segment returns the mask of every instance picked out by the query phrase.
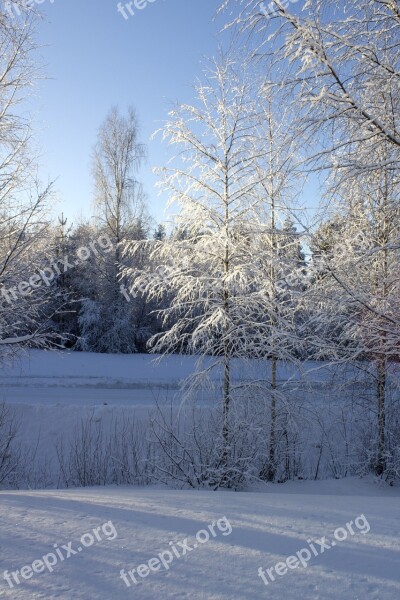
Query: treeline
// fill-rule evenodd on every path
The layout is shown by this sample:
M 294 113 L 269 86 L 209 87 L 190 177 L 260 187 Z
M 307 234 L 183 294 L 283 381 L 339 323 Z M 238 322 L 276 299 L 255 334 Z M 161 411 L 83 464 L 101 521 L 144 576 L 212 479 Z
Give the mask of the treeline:
M 117 248 L 113 237 L 107 227 L 89 223 L 82 223 L 76 227 L 69 227 L 66 219 L 60 216 L 59 223 L 48 227 L 46 249 L 35 265 L 34 270 L 30 271 L 31 260 L 24 266 L 25 279 L 13 288 L 11 284 L 2 288 L 2 300 L 4 307 L 17 308 L 19 304 L 24 304 L 28 295 L 39 294 L 46 295 L 46 306 L 43 310 L 43 322 L 49 335 L 49 344 L 79 351 L 107 353 L 141 353 L 150 351 L 149 340 L 158 334 L 165 332 L 177 324 L 178 318 L 169 320 L 168 325 L 162 321 L 162 312 L 173 305 L 173 291 L 168 281 L 170 265 L 161 259 L 156 262 L 150 251 L 152 244 L 179 245 L 187 238 L 184 232 L 176 230 L 167 234 L 163 224 L 151 230 L 149 223 L 139 219 L 130 223 L 129 232 L 122 232 L 122 244 L 143 242 L 148 249 L 116 261 Z M 309 280 L 309 271 L 301 245 L 301 237 L 291 221 L 287 220 L 276 233 L 280 241 L 281 278 L 277 283 L 284 295 L 286 290 L 304 290 Z M 149 297 L 149 284 L 164 285 L 164 293 L 157 299 Z M 176 351 L 191 352 L 189 345 L 182 341 Z M 137 276 L 128 278 L 124 276 L 124 270 L 129 270 Z M 29 281 L 33 277 L 35 286 L 30 286 Z M 36 251 L 34 241 L 30 252 Z M 210 282 L 209 292 L 214 293 Z M 202 277 L 207 278 L 208 273 L 204 272 Z M 249 346 L 249 358 L 253 354 Z M 32 347 L 37 342 L 33 338 Z
M 235 358 L 266 358 L 266 377 L 253 385 L 262 387 L 268 412 L 263 473 L 266 480 L 276 480 L 279 457 L 278 436 L 285 430 L 278 416 L 285 405 L 277 370 L 283 361 L 325 360 L 367 371 L 374 401 L 365 405 L 374 417 L 371 467 L 381 476 L 398 453 L 397 411 L 388 412 L 389 380 L 398 381 L 400 334 L 400 12 L 393 0 L 348 0 L 344 2 L 309 0 L 299 14 L 277 0 L 272 16 L 259 11 L 259 1 L 223 3 L 243 6 L 237 25 L 246 38 L 246 55 L 237 35 L 237 45 L 211 61 L 198 84 L 192 104 L 176 104 L 160 134 L 174 152 L 176 158 L 158 171 L 160 184 L 177 213 L 167 233 L 161 228 L 152 236 L 138 174 L 145 154 L 133 108 L 124 115 L 113 108 L 99 129 L 93 160 L 96 214 L 94 221 L 69 230 L 67 224 L 50 225 L 43 211 L 51 196 L 51 186 L 43 189 L 35 183 L 29 152 L 29 126 L 12 107 L 32 81 L 32 43 L 24 28 L 1 12 L 0 39 L 3 77 L 0 81 L 0 288 L 0 345 L 7 351 L 23 346 L 66 346 L 96 352 L 182 352 L 215 357 L 215 365 L 222 367 L 221 414 L 218 447 L 220 481 L 228 486 L 232 465 L 232 411 L 239 394 L 231 378 Z M 76 257 L 64 273 L 48 266 L 70 255 Z M 193 390 L 205 374 L 200 370 L 189 382 Z M 312 197 L 306 182 L 312 182 L 317 198 Z

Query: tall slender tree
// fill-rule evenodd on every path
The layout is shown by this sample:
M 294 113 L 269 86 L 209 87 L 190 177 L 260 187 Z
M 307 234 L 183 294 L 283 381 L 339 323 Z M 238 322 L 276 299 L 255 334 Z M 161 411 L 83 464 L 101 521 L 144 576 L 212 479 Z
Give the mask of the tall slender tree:
M 35 60 L 35 15 L 27 13 L 17 20 L 5 8 L 0 7 L 0 295 L 0 345 L 2 352 L 36 344 L 46 345 L 49 341 L 49 306 L 52 291 L 44 285 L 38 285 L 38 272 L 43 266 L 43 261 L 46 257 L 45 246 L 45 237 L 49 221 L 47 213 L 48 203 L 51 197 L 51 185 L 42 188 L 37 180 L 37 170 L 30 142 L 32 134 L 31 126 L 20 107 L 37 78 L 38 70 Z M 31 285 L 33 275 L 37 277 Z
M 122 246 L 127 240 L 142 239 L 147 235 L 148 221 L 145 199 L 141 183 L 137 180 L 137 172 L 145 157 L 145 147 L 139 140 L 139 128 L 137 116 L 133 108 L 129 108 L 126 115 L 121 115 L 117 108 L 112 108 L 100 127 L 93 157 L 93 170 L 95 189 L 96 222 L 98 231 L 109 237 L 112 243 L 112 251 L 99 257 L 97 263 L 99 272 L 97 293 L 99 298 L 82 306 L 81 321 L 92 324 L 94 307 L 102 323 L 98 328 L 99 335 L 95 336 L 96 342 L 92 349 L 104 352 L 137 352 L 135 328 L 135 313 L 136 303 L 132 300 L 129 304 L 121 291 L 121 271 L 125 264 L 122 255 Z M 86 309 L 91 313 L 86 320 L 85 315 Z
M 161 170 L 162 186 L 171 194 L 171 203 L 178 207 L 175 223 L 177 231 L 183 231 L 184 235 L 147 243 L 151 257 L 165 265 L 164 279 L 142 275 L 144 285 L 151 298 L 161 300 L 168 286 L 172 305 L 160 310 L 165 330 L 151 339 L 151 348 L 157 352 L 186 351 L 197 355 L 214 357 L 213 366 L 221 369 L 222 419 L 220 465 L 222 483 L 228 485 L 231 444 L 230 420 L 236 392 L 233 375 L 234 358 L 270 357 L 279 346 L 277 332 L 282 322 L 275 311 L 277 298 L 273 296 L 275 276 L 271 274 L 278 262 L 275 241 L 278 218 L 285 187 L 283 172 L 289 166 L 270 162 L 272 156 L 277 160 L 278 150 L 274 146 L 267 147 L 264 135 L 265 121 L 268 111 L 264 105 L 266 91 L 231 53 L 213 62 L 202 83 L 197 86 L 197 102 L 193 105 L 180 105 L 170 113 L 170 119 L 163 130 L 163 137 L 179 150 L 175 165 Z M 211 369 L 198 371 L 190 381 L 192 390 Z M 137 252 L 141 245 L 127 245 L 127 252 Z M 127 276 L 138 278 L 137 270 L 126 269 Z M 272 436 L 275 430 L 274 411 L 272 407 Z

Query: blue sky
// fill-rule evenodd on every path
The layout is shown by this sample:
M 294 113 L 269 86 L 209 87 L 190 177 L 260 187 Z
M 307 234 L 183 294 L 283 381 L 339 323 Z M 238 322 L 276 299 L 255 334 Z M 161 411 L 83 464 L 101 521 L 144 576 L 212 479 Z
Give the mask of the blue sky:
M 58 178 L 56 185 L 60 201 L 55 210 L 56 215 L 63 211 L 75 224 L 80 216 L 92 215 L 93 186 L 90 171 L 90 159 L 98 128 L 112 105 L 117 105 L 123 110 L 130 104 L 136 107 L 141 125 L 142 139 L 148 146 L 149 158 L 140 175 L 148 195 L 151 214 L 157 222 L 164 220 L 165 199 L 159 197 L 154 187 L 155 177 L 151 171 L 152 166 L 164 165 L 169 155 L 167 148 L 159 141 L 150 141 L 150 136 L 165 120 L 171 101 L 190 101 L 193 97 L 192 85 L 201 71 L 202 57 L 215 55 L 217 47 L 217 35 L 223 24 L 222 20 L 212 22 L 221 0 L 156 0 L 127 20 L 118 12 L 116 0 L 45 0 L 41 7 L 46 17 L 39 28 L 39 42 L 47 46 L 40 51 L 45 67 L 46 80 L 40 82 L 35 92 L 34 104 L 37 138 L 41 152 L 41 175 L 44 180 Z

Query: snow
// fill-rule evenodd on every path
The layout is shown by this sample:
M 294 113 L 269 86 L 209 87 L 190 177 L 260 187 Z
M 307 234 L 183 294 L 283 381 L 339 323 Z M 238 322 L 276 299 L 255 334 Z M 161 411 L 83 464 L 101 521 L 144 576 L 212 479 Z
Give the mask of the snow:
M 70 352 L 50 352 L 35 350 L 24 355 L 17 361 L 4 367 L 0 373 L 0 395 L 5 401 L 15 403 L 27 401 L 31 404 L 77 403 L 82 404 L 100 404 L 105 401 L 123 405 L 134 399 L 140 404 L 154 402 L 154 398 L 151 394 L 151 390 L 177 389 L 179 378 L 189 375 L 193 367 L 193 359 L 176 356 L 165 360 L 160 364 L 156 364 L 156 357 L 147 355 L 112 355 Z
M 163 358 L 152 355 L 110 355 L 69 351 L 51 352 L 43 350 L 33 350 L 0 367 L 0 402 L 4 401 L 10 406 L 19 425 L 16 443 L 21 444 L 24 452 L 35 452 L 34 463 L 28 469 L 30 480 L 23 476 L 20 485 L 38 488 L 59 485 L 59 463 L 57 457 L 57 449 L 62 439 L 67 448 L 82 423 L 90 420 L 101 425 L 105 431 L 112 429 L 115 422 L 126 422 L 134 420 L 143 431 L 148 427 L 149 415 L 157 405 L 178 410 L 182 403 L 181 382 L 196 370 L 196 357 L 175 355 Z M 306 362 L 302 373 L 293 365 L 279 363 L 278 375 L 280 387 L 294 402 L 308 403 L 313 408 L 317 403 L 326 416 L 329 408 L 335 414 L 335 401 L 340 405 L 350 398 L 356 397 L 357 385 L 363 398 L 367 393 L 362 381 L 352 381 L 354 373 L 349 367 L 345 373 L 321 363 Z M 270 367 L 267 361 L 235 361 L 232 368 L 232 379 L 235 384 L 268 378 Z M 221 369 L 216 368 L 211 374 L 211 382 L 214 386 L 206 387 L 198 395 L 198 407 L 219 407 L 221 400 Z M 319 460 L 312 433 L 306 433 L 308 451 L 313 460 Z M 207 369 L 214 362 L 212 358 L 205 358 L 202 366 Z
M 21 403 L 29 405 L 47 405 L 73 404 L 94 406 L 106 403 L 121 406 L 148 407 L 164 397 L 180 402 L 182 396 L 173 394 L 178 391 L 183 380 L 194 373 L 196 366 L 196 357 L 175 355 L 164 357 L 157 355 L 116 355 L 66 351 L 54 352 L 39 350 L 32 350 L 13 362 L 0 367 L 0 401 L 16 404 Z M 268 361 L 242 361 L 234 360 L 232 370 L 234 381 L 249 381 L 270 376 Z M 314 386 L 325 383 L 332 376 L 333 371 L 323 364 L 309 361 L 303 369 L 309 372 L 309 380 Z M 279 366 L 279 379 L 287 381 L 286 387 L 295 386 L 304 372 L 300 373 L 295 366 L 282 363 Z M 221 376 L 221 368 L 217 367 L 211 374 L 211 380 L 215 383 Z M 203 360 L 203 368 L 209 368 L 215 361 L 210 358 Z M 214 402 L 215 398 L 208 395 L 201 400 Z
M 36 491 L 0 491 L 0 598 L 18 600 L 47 599 L 80 600 L 117 600 L 134 597 L 144 599 L 243 600 L 266 597 L 276 600 L 397 600 L 400 596 L 400 488 L 379 485 L 371 479 L 348 479 L 337 481 L 300 481 L 271 486 L 261 486 L 242 493 L 195 491 L 175 491 L 155 486 L 144 488 L 111 487 Z M 172 356 L 160 362 L 153 356 L 120 356 L 62 352 L 31 351 L 18 361 L 3 367 L 0 373 L 0 394 L 17 412 L 21 420 L 21 438 L 38 444 L 40 454 L 54 457 L 55 446 L 61 432 L 71 432 L 77 421 L 90 414 L 107 422 L 119 414 L 147 414 L 156 399 L 179 401 L 181 380 L 193 371 L 195 358 Z M 360 532 L 310 560 L 307 568 L 299 567 L 265 585 L 257 572 L 261 566 L 265 571 L 309 545 L 309 541 L 326 536 L 329 541 L 335 528 L 342 527 L 363 514 L 372 528 L 364 535 Z M 138 567 L 187 538 L 192 545 L 196 533 L 225 516 L 233 528 L 231 535 L 218 535 L 172 563 L 169 570 L 161 569 L 128 588 L 120 576 L 121 568 L 127 572 Z M 117 531 L 116 539 L 104 538 L 54 566 L 54 572 L 36 573 L 11 589 L 3 577 L 4 571 L 14 572 L 71 542 L 76 550 L 82 536 L 110 521 Z M 235 379 L 242 381 L 262 374 L 263 364 L 235 365 Z M 310 380 L 317 390 L 329 383 L 330 371 L 310 363 Z M 281 380 L 290 375 L 296 383 L 298 375 L 293 367 L 282 366 L 280 373 Z M 204 400 L 215 403 L 215 394 Z
M 17 600 L 31 600 L 35 598 L 74 600 L 121 600 L 134 597 L 146 600 L 166 599 L 249 600 L 265 597 L 274 600 L 339 600 L 397 600 L 400 596 L 400 489 L 377 486 L 372 480 L 347 479 L 340 481 L 296 482 L 266 487 L 262 490 L 243 493 L 192 491 L 174 491 L 156 488 L 104 488 L 77 490 L 30 492 L 0 492 L 0 598 Z M 362 514 L 366 516 L 371 529 L 364 535 L 359 533 L 309 561 L 309 567 L 292 570 L 265 586 L 258 574 L 259 566 L 267 569 L 307 546 L 307 540 L 332 536 L 332 532 Z M 169 570 L 161 569 L 128 588 L 120 577 L 120 570 L 136 568 L 170 547 L 169 542 L 177 543 L 188 537 L 191 544 L 197 532 L 225 515 L 234 530 L 229 536 L 220 534 L 172 563 Z M 117 539 L 105 539 L 53 567 L 55 571 L 38 574 L 11 589 L 3 579 L 3 570 L 14 571 L 32 563 L 61 545 L 72 541 L 75 548 L 82 535 L 111 520 L 117 532 Z

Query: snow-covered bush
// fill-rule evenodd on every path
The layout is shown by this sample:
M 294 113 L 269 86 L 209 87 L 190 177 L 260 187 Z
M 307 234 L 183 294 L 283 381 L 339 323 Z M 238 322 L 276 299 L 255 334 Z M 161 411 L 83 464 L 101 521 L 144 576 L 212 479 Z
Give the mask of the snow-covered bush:
M 17 487 L 19 483 L 19 474 L 23 460 L 23 455 L 19 444 L 16 443 L 16 437 L 19 429 L 19 425 L 10 407 L 3 403 L 0 406 L 0 486 L 11 487 Z
M 112 484 L 139 485 L 148 484 L 151 480 L 150 446 L 147 441 L 146 428 L 143 424 L 139 427 L 134 417 L 127 418 L 123 415 L 112 419 L 111 423 L 97 417 L 93 413 L 76 425 L 71 436 L 62 436 L 57 445 L 57 454 L 59 466 L 59 485 L 67 487 L 81 487 Z
M 241 489 L 258 478 L 259 457 L 265 444 L 260 429 L 253 421 L 248 405 L 241 404 L 240 410 L 232 409 L 230 416 L 230 426 L 227 461 L 223 454 L 225 443 L 221 434 L 223 418 L 222 410 L 196 407 L 186 407 L 179 411 L 174 410 L 166 411 L 159 407 L 150 421 L 159 456 L 154 466 L 155 480 L 177 487 L 217 489 L 223 487 Z

